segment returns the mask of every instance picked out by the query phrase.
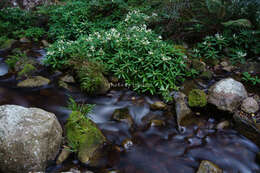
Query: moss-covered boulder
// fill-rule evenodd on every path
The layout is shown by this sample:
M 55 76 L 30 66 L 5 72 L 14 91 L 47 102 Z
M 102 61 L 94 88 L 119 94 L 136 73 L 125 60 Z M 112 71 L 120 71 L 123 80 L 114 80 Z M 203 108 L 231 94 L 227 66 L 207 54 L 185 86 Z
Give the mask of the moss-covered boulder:
M 78 153 L 78 159 L 83 163 L 90 163 L 92 158 L 94 158 L 98 151 L 99 150 L 103 147 L 103 145 L 106 140 L 105 136 L 102 133 L 95 124 L 95 123 L 88 118 L 80 112 L 76 111 L 73 111 L 70 115 L 65 126 L 66 137 L 69 145 L 73 151 Z
M 188 96 L 188 103 L 190 107 L 202 107 L 206 106 L 207 102 L 207 96 L 204 91 L 203 91 L 199 89 L 194 89 L 191 91 L 190 92 Z
M 192 59 L 192 67 L 196 70 L 201 73 L 205 71 L 206 71 L 206 64 L 198 59 Z
M 102 65 L 96 62 L 91 62 L 86 61 L 79 63 L 75 63 L 74 68 L 76 72 L 77 79 L 79 80 L 81 89 L 91 94 L 104 94 L 110 89 L 110 85 L 108 81 L 103 74 L 104 72 Z

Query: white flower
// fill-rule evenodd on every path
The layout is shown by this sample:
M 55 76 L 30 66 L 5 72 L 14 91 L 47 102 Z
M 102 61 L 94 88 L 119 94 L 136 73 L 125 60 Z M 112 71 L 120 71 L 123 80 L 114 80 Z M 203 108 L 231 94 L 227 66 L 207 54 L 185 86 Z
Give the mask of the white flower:
M 171 59 L 171 57 L 163 56 L 162 59 L 164 61 L 172 60 Z
M 217 33 L 216 35 L 215 33 L 215 37 L 218 39 L 216 40 L 224 40 L 224 37 L 221 35 Z
M 157 37 L 160 39 L 162 39 L 162 36 Z
M 238 51 L 237 54 L 239 57 L 244 57 L 248 54 L 246 52 Z
M 151 51 L 148 52 L 149 55 L 153 55 L 153 52 Z

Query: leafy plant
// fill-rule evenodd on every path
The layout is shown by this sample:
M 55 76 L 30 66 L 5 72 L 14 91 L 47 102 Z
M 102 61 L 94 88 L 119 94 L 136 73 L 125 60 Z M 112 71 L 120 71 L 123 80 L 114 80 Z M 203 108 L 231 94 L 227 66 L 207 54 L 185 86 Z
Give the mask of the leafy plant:
M 61 40 L 49 47 L 47 54 L 47 61 L 45 62 L 55 67 L 63 67 L 64 65 L 69 65 L 70 59 L 94 60 L 105 64 L 109 72 L 114 74 L 119 78 L 124 80 L 127 85 L 133 87 L 134 90 L 141 92 L 148 92 L 152 94 L 165 92 L 177 88 L 177 84 L 183 81 L 186 75 L 185 54 L 171 45 L 163 41 L 162 38 L 149 29 L 144 23 L 150 19 L 150 17 L 138 11 L 130 11 L 123 21 L 119 23 L 117 27 L 106 30 L 97 31 L 81 37 L 75 41 L 71 41 Z
M 245 82 L 249 82 L 254 85 L 255 85 L 260 83 L 260 78 L 259 80 L 258 76 L 253 76 L 247 72 L 244 72 L 243 75 L 242 80 L 247 81 Z
M 45 32 L 43 28 L 35 27 L 29 27 L 29 28 L 25 30 L 21 29 L 23 30 L 20 30 L 13 32 L 14 34 L 19 36 L 20 38 L 25 37 L 26 37 L 33 40 L 33 41 L 37 41 L 44 36 Z
M 89 112 L 90 114 L 93 109 L 95 105 L 85 104 L 79 104 L 71 97 L 69 97 L 69 101 L 68 108 L 73 111 L 75 111 L 82 112 L 80 113 L 84 116 L 88 116 Z

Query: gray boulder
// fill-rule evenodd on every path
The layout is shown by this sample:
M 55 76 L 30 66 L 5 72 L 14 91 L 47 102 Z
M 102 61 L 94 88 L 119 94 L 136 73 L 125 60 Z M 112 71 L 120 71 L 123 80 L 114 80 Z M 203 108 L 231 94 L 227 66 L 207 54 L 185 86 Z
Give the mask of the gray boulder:
M 38 108 L 26 108 L 21 106 L 13 105 L 4 105 L 0 107 L 0 171 L 7 172 L 13 172 L 26 173 L 32 171 L 45 171 L 46 165 L 48 160 L 54 160 L 59 150 L 60 145 L 62 140 L 62 129 L 55 115 Z
M 241 109 L 245 112 L 250 114 L 253 113 L 257 112 L 259 110 L 259 106 L 256 100 L 252 97 L 249 97 L 244 100 L 243 101 L 241 107 Z
M 238 108 L 241 103 L 241 101 L 248 97 L 247 92 L 243 84 L 231 78 L 227 78 L 227 79 L 220 80 L 220 81 L 216 83 L 211 87 L 209 91 L 209 95 L 208 102 L 218 107 L 218 109 L 231 112 L 233 113 Z

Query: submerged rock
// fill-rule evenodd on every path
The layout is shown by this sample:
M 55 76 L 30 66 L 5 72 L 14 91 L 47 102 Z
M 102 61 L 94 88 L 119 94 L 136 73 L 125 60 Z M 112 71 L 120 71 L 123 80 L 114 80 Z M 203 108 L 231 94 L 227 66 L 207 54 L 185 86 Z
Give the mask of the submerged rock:
M 259 106 L 256 100 L 252 97 L 249 97 L 244 100 L 243 101 L 241 107 L 241 109 L 245 112 L 250 114 L 253 113 L 257 112 L 259 110 Z
M 33 76 L 35 77 L 31 77 L 26 79 L 22 81 L 17 84 L 18 87 L 42 87 L 40 86 L 48 85 L 50 82 L 50 80 L 44 77 L 40 76 Z
M 203 160 L 200 164 L 199 168 L 197 172 L 198 173 L 221 173 L 223 172 L 218 166 L 211 162 L 206 160 Z
M 154 103 L 150 105 L 150 108 L 153 110 L 164 110 L 165 109 L 167 105 L 161 101 L 158 101 L 154 102 Z
M 131 128 L 134 123 L 134 121 L 127 108 L 122 108 L 124 109 L 119 109 L 115 110 L 113 114 L 112 115 L 112 119 L 118 121 L 127 123 Z
M 98 128 L 95 123 L 88 118 L 87 118 L 81 113 L 77 111 L 73 111 L 70 115 L 65 126 L 66 134 L 67 139 L 69 144 L 72 149 L 73 150 L 78 153 L 78 159 L 83 163 L 88 164 L 86 163 L 91 163 L 92 159 L 96 159 L 96 155 L 99 155 L 99 152 L 102 148 L 106 140 L 105 136 L 102 133 Z
M 7 172 L 16 172 L 23 173 L 33 171 L 44 171 L 48 160 L 54 160 L 59 150 L 60 145 L 62 140 L 62 129 L 55 115 L 38 108 L 25 108 L 20 106 L 14 105 L 5 105 L 0 107 L 0 171 Z
M 181 122 L 184 118 L 192 113 L 189 107 L 187 106 L 185 98 L 186 98 L 186 95 L 180 92 L 176 92 L 174 95 L 175 104 L 175 108 L 177 117 L 177 123 L 179 127 L 181 126 Z
M 211 87 L 209 91 L 209 95 L 208 102 L 218 107 L 218 109 L 226 111 L 234 112 L 239 106 L 242 100 L 246 98 L 247 98 L 247 92 L 243 84 L 231 78 L 226 78 L 228 79 L 224 79 L 216 83 Z
M 191 90 L 188 96 L 188 102 L 189 106 L 194 107 L 202 107 L 206 106 L 207 102 L 207 96 L 203 90 L 198 89 L 195 89 Z

